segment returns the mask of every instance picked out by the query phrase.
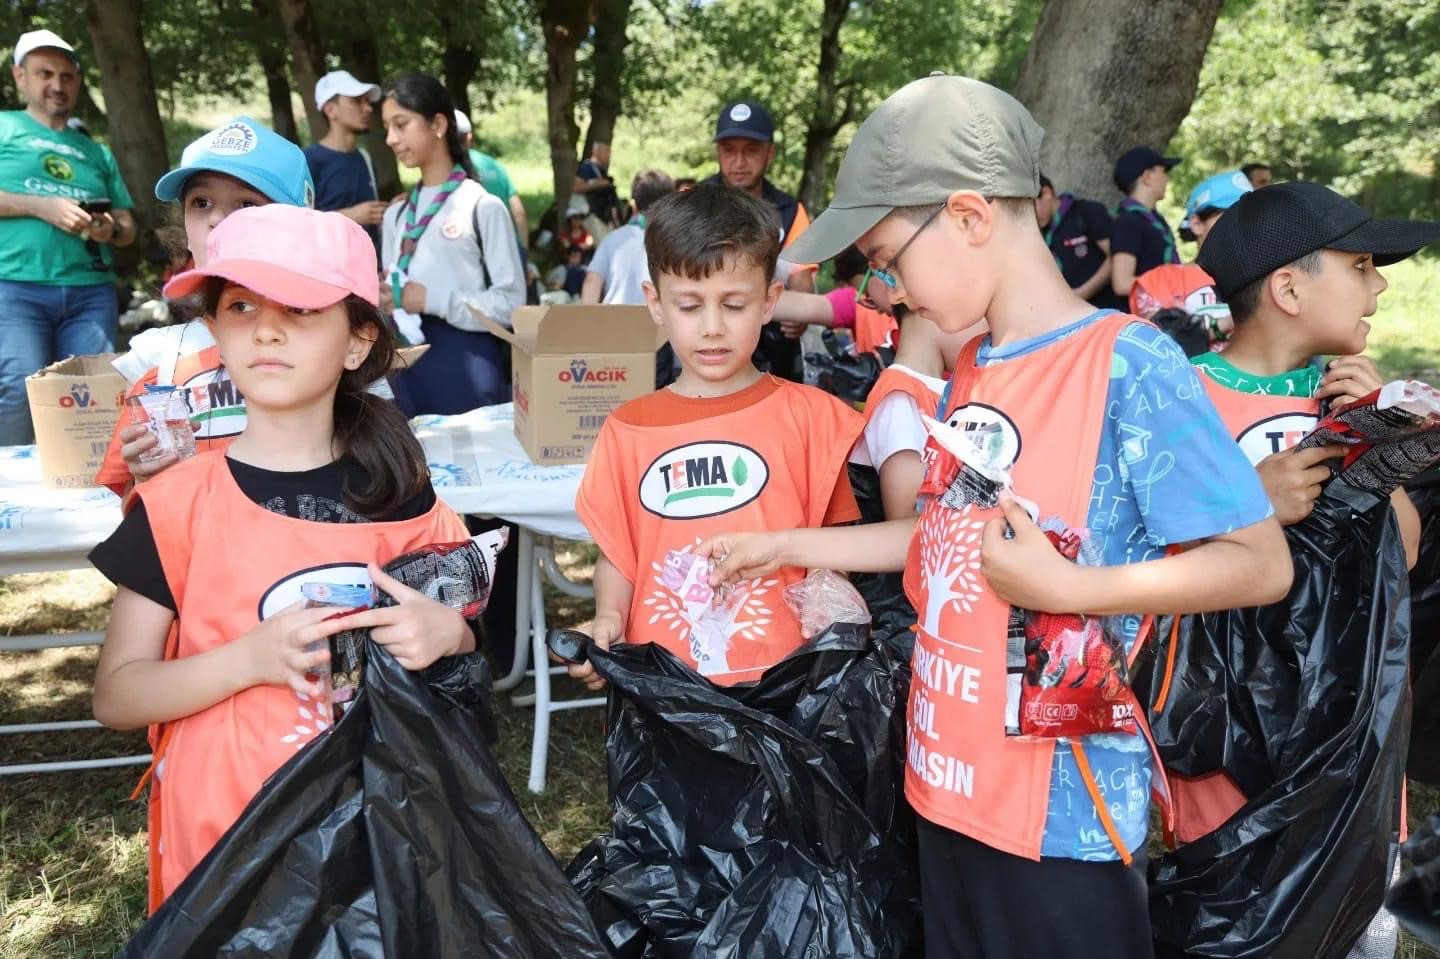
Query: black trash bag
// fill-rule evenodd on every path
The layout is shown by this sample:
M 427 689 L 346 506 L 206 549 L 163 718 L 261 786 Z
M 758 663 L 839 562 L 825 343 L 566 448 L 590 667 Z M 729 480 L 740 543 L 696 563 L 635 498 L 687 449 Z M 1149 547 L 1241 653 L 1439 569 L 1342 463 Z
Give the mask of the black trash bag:
M 1150 870 L 1151 919 L 1160 954 L 1257 959 L 1344 957 L 1383 904 L 1399 825 L 1399 804 L 1409 723 L 1409 604 L 1402 543 L 1387 497 L 1331 483 L 1308 519 L 1286 529 L 1296 572 L 1289 598 L 1271 606 L 1184 617 L 1180 633 L 1176 673 L 1164 711 L 1151 722 L 1165 767 L 1190 776 L 1224 769 L 1251 800 L 1216 831 L 1153 860 Z
M 365 684 L 336 725 L 273 774 L 236 823 L 119 954 L 124 957 L 321 957 L 331 959 L 362 957 L 605 957 L 607 953 L 581 901 L 519 808 L 488 746 L 494 737 L 488 665 L 480 653 L 444 659 L 423 674 L 407 672 L 384 648 L 366 640 Z
M 1150 317 L 1151 321 L 1178 344 L 1187 357 L 1203 356 L 1211 351 L 1210 333 L 1203 317 L 1197 314 L 1192 314 L 1181 308 L 1172 307 L 1159 310 Z
M 1411 933 L 1433 947 L 1440 948 L 1440 816 L 1431 815 L 1404 845 L 1402 851 L 1404 858 L 1411 862 L 1412 868 L 1401 876 L 1387 897 L 1387 907 Z
M 760 338 L 752 355 L 752 362 L 761 373 L 769 373 L 786 380 L 798 382 L 802 380 L 801 348 L 800 341 L 786 336 L 777 320 L 762 326 Z
M 844 345 L 832 330 L 826 330 L 821 334 L 826 353 L 806 353 L 804 357 L 804 379 L 807 384 L 815 386 L 847 402 L 858 404 L 864 403 L 883 370 L 894 362 L 894 348 L 880 347 L 874 352 L 854 353 Z
M 1407 491 L 1421 517 L 1422 531 L 1417 564 L 1410 572 L 1412 636 L 1412 673 L 1414 700 L 1411 741 L 1407 773 L 1413 780 L 1440 786 L 1440 465 L 1417 476 L 1407 486 Z
M 718 688 L 653 643 L 589 651 L 596 670 L 610 683 L 608 751 L 612 830 L 587 845 L 567 869 L 616 957 L 867 957 L 897 957 L 915 932 L 919 916 L 913 821 L 897 778 L 904 749 L 891 720 L 906 704 L 894 681 L 900 666 L 885 648 L 871 644 L 866 626 L 836 624 L 773 668 L 753 685 Z
M 851 574 L 850 580 L 860 593 L 871 613 L 871 637 L 876 644 L 886 646 L 892 657 L 902 665 L 903 675 L 896 678 L 901 683 L 900 702 L 906 702 L 908 697 L 909 672 L 914 640 L 913 628 L 919 618 L 904 592 L 903 574 L 897 573 Z M 885 522 L 878 471 L 871 467 L 850 463 L 847 468 L 852 490 L 860 510 L 862 524 Z M 902 710 L 896 717 L 903 727 L 904 718 Z

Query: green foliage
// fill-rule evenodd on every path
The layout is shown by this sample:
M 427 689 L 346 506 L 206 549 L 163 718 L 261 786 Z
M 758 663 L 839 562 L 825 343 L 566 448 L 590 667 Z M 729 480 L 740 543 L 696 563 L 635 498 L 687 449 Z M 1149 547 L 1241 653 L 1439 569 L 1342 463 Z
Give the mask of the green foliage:
M 1226 7 L 1208 51 L 1197 98 L 1174 146 L 1187 162 L 1177 170 L 1177 190 L 1184 190 L 1209 173 L 1250 160 L 1271 163 L 1280 178 L 1320 179 L 1353 196 L 1383 216 L 1435 215 L 1440 206 L 1440 7 L 1429 0 L 1256 0 Z

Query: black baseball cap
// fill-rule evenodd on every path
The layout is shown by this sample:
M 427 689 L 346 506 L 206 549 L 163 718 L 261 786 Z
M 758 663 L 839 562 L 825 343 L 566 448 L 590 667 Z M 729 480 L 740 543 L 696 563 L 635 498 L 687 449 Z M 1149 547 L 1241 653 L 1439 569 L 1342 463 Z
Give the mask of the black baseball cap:
M 1155 166 L 1163 165 L 1167 171 L 1180 163 L 1180 158 L 1164 156 L 1149 146 L 1134 147 L 1120 157 L 1114 168 L 1113 181 L 1122 192 L 1126 192 L 1134 181 L 1138 180 L 1145 171 Z
M 772 142 L 774 137 L 774 126 L 772 118 L 764 106 L 755 101 L 747 100 L 729 103 L 722 110 L 717 123 L 714 141 L 731 138 L 744 138 L 764 142 Z
M 1214 279 L 1217 291 L 1226 299 L 1268 274 L 1313 252 L 1324 249 L 1371 254 L 1377 267 L 1404 260 L 1440 237 L 1440 222 L 1374 219 L 1363 208 L 1325 186 L 1312 182 L 1285 182 L 1245 194 L 1213 225 L 1195 261 Z

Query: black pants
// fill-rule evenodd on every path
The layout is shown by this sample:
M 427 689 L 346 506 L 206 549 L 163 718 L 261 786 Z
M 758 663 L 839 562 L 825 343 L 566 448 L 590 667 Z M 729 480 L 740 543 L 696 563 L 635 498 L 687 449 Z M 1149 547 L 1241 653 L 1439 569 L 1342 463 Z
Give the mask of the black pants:
M 505 677 L 514 661 L 516 636 L 516 608 L 518 585 L 518 527 L 500 520 L 466 516 L 464 520 L 471 535 L 507 526 L 510 535 L 509 546 L 499 555 L 489 603 L 482 616 L 484 630 L 483 647 L 495 661 L 497 678 Z
M 1052 858 L 1034 861 L 1004 853 L 955 832 L 919 819 L 919 852 L 927 959 L 1151 959 L 1153 952 L 1148 912 L 1144 852 L 1138 852 L 1130 868 L 1119 862 L 1089 862 Z

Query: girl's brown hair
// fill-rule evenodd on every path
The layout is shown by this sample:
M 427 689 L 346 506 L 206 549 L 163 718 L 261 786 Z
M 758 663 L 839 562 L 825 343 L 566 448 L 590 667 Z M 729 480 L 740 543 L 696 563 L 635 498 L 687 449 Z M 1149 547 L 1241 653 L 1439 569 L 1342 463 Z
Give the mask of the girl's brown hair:
M 369 392 L 370 385 L 386 376 L 399 350 L 394 333 L 383 320 L 377 308 L 358 296 L 351 295 L 343 301 L 351 332 L 371 340 L 371 349 L 357 370 L 343 370 L 334 399 L 334 439 L 342 454 L 351 456 L 362 466 L 363 484 L 351 482 L 358 477 L 346 475 L 343 489 L 346 505 L 365 517 L 380 519 L 399 510 L 402 505 L 422 492 L 429 479 L 425 456 L 404 415 L 393 402 Z M 228 281 L 216 277 L 208 282 L 202 293 L 205 316 L 213 317 Z

